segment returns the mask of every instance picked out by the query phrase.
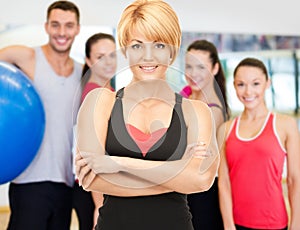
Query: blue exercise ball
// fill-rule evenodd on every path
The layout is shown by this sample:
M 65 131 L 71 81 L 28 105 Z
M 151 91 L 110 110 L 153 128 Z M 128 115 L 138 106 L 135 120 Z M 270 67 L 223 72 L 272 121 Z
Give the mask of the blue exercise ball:
M 20 70 L 16 67 L 8 63 L 0 61 L 0 184 L 3 184 L 12 180 L 22 173 L 29 165 L 37 154 L 39 148 L 43 138 L 45 127 L 45 114 L 42 102 L 30 79 Z

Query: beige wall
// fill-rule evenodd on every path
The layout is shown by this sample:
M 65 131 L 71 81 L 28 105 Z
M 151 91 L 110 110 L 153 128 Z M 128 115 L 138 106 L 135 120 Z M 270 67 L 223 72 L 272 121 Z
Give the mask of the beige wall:
M 223 1 L 217 0 L 165 0 L 169 2 L 178 13 L 182 26 L 183 30 L 190 31 L 241 33 L 246 33 L 294 35 L 300 35 L 299 11 L 300 7 L 300 1 L 296 0 L 275 1 L 273 0 L 254 0 L 250 1 L 232 0 Z M 21 1 L 19 0 L 0 0 L 0 24 L 16 23 L 17 24 L 39 24 L 44 22 L 46 8 L 54 0 L 42 0 L 44 1 L 32 0 Z M 73 0 L 80 8 L 82 16 L 81 24 L 92 25 L 102 25 L 115 26 L 122 11 L 131 1 L 125 0 L 112 0 L 108 1 L 102 0 Z

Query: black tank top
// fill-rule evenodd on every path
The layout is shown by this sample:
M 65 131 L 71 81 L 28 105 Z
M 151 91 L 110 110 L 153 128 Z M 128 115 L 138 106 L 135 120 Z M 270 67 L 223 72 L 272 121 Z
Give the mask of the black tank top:
M 140 230 L 192 230 L 191 215 L 187 204 L 186 195 L 174 192 L 157 195 L 132 197 L 120 197 L 108 195 L 104 195 L 104 206 L 100 208 L 98 221 L 96 230 Z M 176 102 L 174 106 L 170 125 L 167 129 L 166 133 L 151 147 L 144 158 L 139 148 L 128 132 L 125 123 L 123 115 L 122 97 L 124 89 L 123 88 L 117 92 L 116 99 L 109 121 L 106 143 L 106 153 L 113 156 L 123 156 L 142 159 L 165 161 L 182 159 L 187 143 L 187 128 L 184 119 L 181 106 L 182 98 L 179 94 L 176 94 Z

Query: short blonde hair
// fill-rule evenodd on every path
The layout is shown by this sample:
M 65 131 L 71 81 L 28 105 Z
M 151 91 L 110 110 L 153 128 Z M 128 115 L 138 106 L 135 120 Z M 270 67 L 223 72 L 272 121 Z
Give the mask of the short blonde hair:
M 171 46 L 172 50 L 172 59 L 174 60 L 178 53 L 179 48 L 181 43 L 181 30 L 178 18 L 175 12 L 169 4 L 163 1 L 159 0 L 137 0 L 125 8 L 122 14 L 117 28 L 118 38 L 119 44 L 124 53 L 124 50 L 130 41 L 132 32 L 136 31 L 144 35 L 147 39 L 151 40 L 165 43 Z

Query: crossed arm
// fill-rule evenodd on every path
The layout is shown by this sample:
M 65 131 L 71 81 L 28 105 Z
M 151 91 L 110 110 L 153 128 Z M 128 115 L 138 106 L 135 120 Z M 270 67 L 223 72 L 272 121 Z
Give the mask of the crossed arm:
M 192 193 L 207 190 L 211 186 L 217 170 L 219 161 L 218 149 L 216 144 L 215 131 L 211 113 L 208 107 L 200 102 L 183 102 L 183 108 L 184 114 L 193 114 L 185 117 L 188 130 L 188 146 L 182 159 L 174 161 L 153 161 L 137 159 L 126 157 L 117 157 L 105 155 L 104 149 L 109 118 L 115 98 L 115 94 L 104 89 L 96 89 L 88 95 L 81 108 L 78 115 L 78 153 L 76 159 L 77 173 L 80 181 L 85 189 L 99 191 L 108 194 L 120 196 L 133 196 L 159 194 L 174 191 L 184 193 Z M 205 155 L 208 148 L 213 154 L 209 155 Z M 207 143 L 205 146 L 201 143 Z M 98 129 L 94 127 L 102 127 Z

